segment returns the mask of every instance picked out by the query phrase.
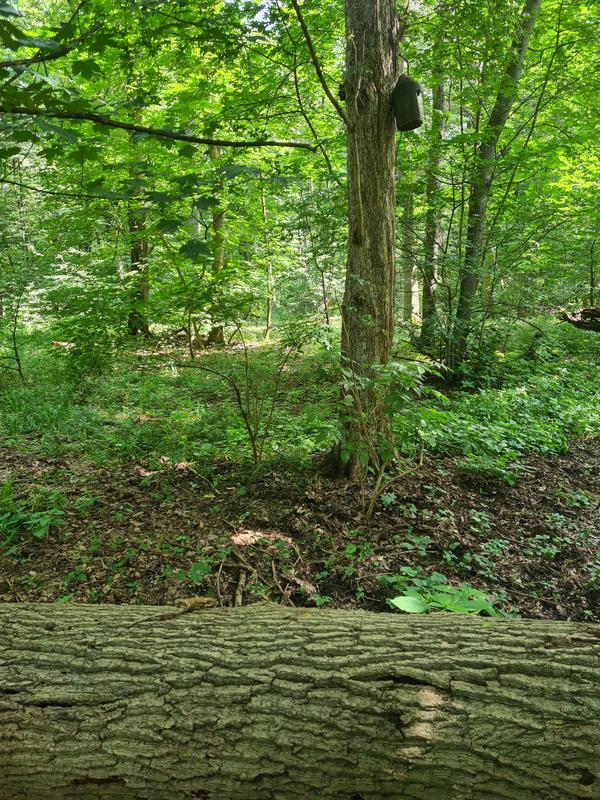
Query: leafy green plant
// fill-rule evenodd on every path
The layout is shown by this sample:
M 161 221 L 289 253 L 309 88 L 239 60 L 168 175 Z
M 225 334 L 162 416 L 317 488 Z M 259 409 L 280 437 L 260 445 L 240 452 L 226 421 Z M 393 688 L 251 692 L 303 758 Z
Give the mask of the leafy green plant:
M 14 554 L 18 549 L 18 545 L 14 543 L 23 534 L 28 534 L 37 539 L 41 539 L 47 536 L 51 528 L 59 525 L 63 514 L 62 510 L 53 504 L 40 510 L 33 510 L 26 502 L 15 497 L 11 483 L 6 481 L 0 484 L 0 546 L 5 555 Z M 56 502 L 56 493 L 47 499 Z
M 392 608 L 408 613 L 428 613 L 432 611 L 440 611 L 476 615 L 498 616 L 498 612 L 485 593 L 468 584 L 462 584 L 458 587 L 447 584 L 446 576 L 436 571 L 426 576 L 421 568 L 404 567 L 398 576 L 380 576 L 380 582 L 389 593 L 399 593 L 386 601 Z
M 401 455 L 392 431 L 392 422 L 395 416 L 404 414 L 407 408 L 417 400 L 425 396 L 442 397 L 441 393 L 424 383 L 426 376 L 436 374 L 432 364 L 416 362 L 408 364 L 397 362 L 389 362 L 384 365 L 372 365 L 369 374 L 358 376 L 352 367 L 341 367 L 342 416 L 353 421 L 349 429 L 354 432 L 350 435 L 340 434 L 340 451 L 342 460 L 347 462 L 352 460 L 355 465 L 355 475 L 360 483 L 362 514 L 367 519 L 371 517 L 378 501 L 386 497 L 384 504 L 389 505 L 396 497 L 389 491 L 396 482 L 418 468 L 423 457 L 416 466 Z M 369 410 L 364 405 L 364 397 L 369 397 Z
M 211 558 L 203 558 L 192 563 L 191 567 L 188 570 L 180 569 L 176 572 L 176 576 L 179 581 L 189 580 L 191 582 L 196 584 L 203 582 L 207 575 L 211 573 L 213 565 Z
M 410 527 L 403 536 L 403 539 L 400 543 L 402 548 L 409 552 L 414 553 L 423 559 L 427 554 L 427 549 L 432 541 L 432 537 L 425 535 L 418 535 L 413 533 Z
M 511 375 L 512 385 L 508 382 L 503 388 L 487 388 L 474 393 L 456 392 L 450 400 L 414 403 L 408 406 L 405 413 L 394 416 L 393 428 L 398 446 L 403 453 L 417 455 L 423 446 L 428 451 L 448 453 L 458 457 L 459 466 L 468 473 L 500 480 L 510 485 L 518 481 L 523 469 L 521 459 L 530 452 L 547 453 L 564 452 L 572 439 L 600 432 L 600 408 L 597 401 L 600 384 L 598 371 L 579 361 L 562 362 L 541 365 L 535 370 L 530 363 L 526 373 Z M 586 504 L 582 496 L 565 500 L 577 504 Z
M 327 595 L 313 594 L 313 600 L 316 606 L 319 607 L 330 604 L 332 602 L 332 598 Z
M 83 565 L 79 565 L 67 573 L 63 581 L 65 586 L 69 586 L 70 584 L 77 583 L 81 584 L 86 582 L 88 578 L 87 574 L 83 570 Z
M 220 378 L 230 388 L 230 396 L 238 413 L 250 447 L 254 464 L 258 464 L 263 460 L 266 445 L 270 438 L 276 409 L 281 400 L 280 388 L 284 374 L 293 356 L 301 352 L 304 347 L 318 339 L 321 328 L 309 325 L 291 325 L 282 331 L 273 375 L 268 375 L 258 369 L 251 357 L 250 347 L 245 337 L 240 322 L 235 322 L 235 329 L 241 345 L 242 361 L 242 369 L 240 375 L 233 370 L 226 371 L 194 361 L 178 364 L 179 367 L 194 368 Z

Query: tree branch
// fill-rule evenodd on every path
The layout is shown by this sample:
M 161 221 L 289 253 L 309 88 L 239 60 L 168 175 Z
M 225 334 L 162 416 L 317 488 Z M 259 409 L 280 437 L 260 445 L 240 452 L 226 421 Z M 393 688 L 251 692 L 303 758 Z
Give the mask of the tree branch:
M 345 124 L 348 125 L 348 118 L 345 111 L 331 91 L 327 83 L 323 72 L 309 31 L 297 0 L 291 0 L 295 12 L 302 30 L 311 58 L 317 76 L 326 95 Z
M 34 192 L 43 194 L 69 198 L 82 199 L 98 199 L 106 201 L 112 201 L 119 198 L 113 198 L 96 194 L 76 193 L 45 189 L 20 182 L 11 180 L 4 177 L 0 177 L 0 184 L 6 184 L 19 187 Z
M 90 112 L 58 111 L 20 107 L 8 107 L 0 105 L 0 113 L 59 119 L 89 121 L 104 126 L 151 135 L 156 137 L 196 144 L 240 148 L 267 147 L 300 148 L 314 152 L 318 146 L 302 142 L 271 140 L 225 140 L 200 137 L 159 128 L 155 128 L 119 121 Z
M 94 33 L 102 27 L 102 23 L 98 23 L 83 33 L 76 39 L 49 53 L 38 52 L 34 57 L 0 62 L 0 68 L 10 68 L 28 66 L 38 63 L 45 62 L 58 59 L 66 55 Z

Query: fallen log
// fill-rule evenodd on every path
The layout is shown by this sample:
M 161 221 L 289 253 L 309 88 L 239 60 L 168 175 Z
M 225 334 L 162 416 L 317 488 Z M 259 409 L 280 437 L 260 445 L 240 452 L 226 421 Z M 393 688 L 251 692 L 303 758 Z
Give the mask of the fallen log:
M 565 311 L 561 316 L 562 320 L 569 323 L 574 326 L 586 330 L 600 332 L 600 308 L 585 308 L 571 313 Z
M 497 620 L 438 614 L 427 617 L 256 606 L 239 609 L 203 609 L 169 619 L 164 608 L 111 606 L 0 605 L 0 799 L 5 800 L 317 800 L 503 800 L 562 800 L 600 797 L 600 628 L 594 625 L 543 621 Z

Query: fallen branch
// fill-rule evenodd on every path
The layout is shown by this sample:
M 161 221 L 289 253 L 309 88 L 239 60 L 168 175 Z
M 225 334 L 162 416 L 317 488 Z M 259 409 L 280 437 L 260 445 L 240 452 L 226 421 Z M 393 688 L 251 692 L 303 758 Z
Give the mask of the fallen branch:
M 600 332 L 600 308 L 584 308 L 574 312 L 564 312 L 561 316 L 562 320 L 578 328 L 591 331 Z

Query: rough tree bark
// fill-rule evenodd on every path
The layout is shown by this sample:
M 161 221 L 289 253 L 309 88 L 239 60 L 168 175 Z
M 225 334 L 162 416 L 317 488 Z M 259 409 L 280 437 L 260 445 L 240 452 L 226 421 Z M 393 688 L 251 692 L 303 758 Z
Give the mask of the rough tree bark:
M 556 800 L 598 798 L 600 790 L 600 634 L 598 626 L 546 621 L 494 621 L 441 614 L 425 618 L 356 612 L 285 609 L 276 606 L 205 610 L 167 619 L 163 608 L 34 605 L 0 605 L 0 794 L 3 800 L 270 800 L 401 800 Z
M 512 44 L 510 55 L 494 105 L 475 154 L 474 170 L 468 209 L 467 233 L 464 262 L 462 267 L 457 307 L 450 346 L 450 367 L 457 367 L 465 358 L 483 257 L 487 207 L 492 185 L 496 160 L 496 147 L 516 97 L 518 85 L 522 74 L 529 41 L 542 0 L 525 0 L 521 15 L 520 29 Z
M 394 330 L 395 261 L 395 124 L 390 98 L 398 75 L 398 48 L 401 31 L 393 0 L 345 0 L 346 44 L 345 96 L 346 102 L 348 196 L 348 248 L 345 287 L 342 309 L 342 333 L 341 340 L 342 366 L 360 376 L 368 374 L 373 364 L 385 364 L 390 359 Z M 372 424 L 377 428 L 377 403 L 364 392 L 361 402 L 364 412 L 370 415 Z M 350 415 L 346 421 L 349 439 L 359 436 L 356 415 Z M 338 470 L 351 472 L 358 456 L 356 447 L 345 467 L 339 463 Z
M 342 308 L 342 355 L 358 372 L 375 363 L 384 363 L 389 360 L 393 340 L 394 260 L 395 234 L 395 125 L 390 99 L 397 75 L 397 53 L 400 29 L 393 0 L 346 0 L 346 65 L 345 92 L 348 123 L 347 142 L 349 215 L 349 235 L 345 291 Z

